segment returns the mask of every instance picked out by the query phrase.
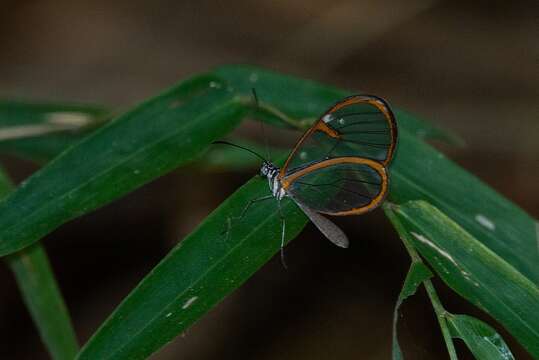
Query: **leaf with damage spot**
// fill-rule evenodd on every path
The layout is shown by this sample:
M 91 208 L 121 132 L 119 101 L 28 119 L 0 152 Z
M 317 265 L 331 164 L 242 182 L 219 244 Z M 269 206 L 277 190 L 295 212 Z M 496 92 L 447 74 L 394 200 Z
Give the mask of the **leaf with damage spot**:
M 503 339 L 492 327 L 480 320 L 467 315 L 447 314 L 446 319 L 450 327 L 451 333 L 454 338 L 458 338 L 464 341 L 467 346 L 474 355 L 477 360 L 514 360 L 514 357 Z
M 46 103 L 38 103 L 15 101 L 0 101 L 0 153 L 6 153 L 42 163 L 48 161 L 79 141 L 104 123 L 112 115 L 102 107 L 88 105 Z
M 106 204 L 181 165 L 187 163 L 200 155 L 209 144 L 237 126 L 246 112 L 245 108 L 228 89 L 213 87 L 211 77 L 198 77 L 183 83 L 141 104 L 130 111 L 109 122 L 76 145 L 70 148 L 25 181 L 0 204 L 0 256 L 15 252 L 35 242 L 62 224 Z
M 446 284 L 477 307 L 487 312 L 497 320 L 534 356 L 539 357 L 539 313 L 537 309 L 539 302 L 539 288 L 509 263 L 479 241 L 446 215 L 425 201 L 411 201 L 396 207 L 395 212 L 410 235 L 414 246 Z

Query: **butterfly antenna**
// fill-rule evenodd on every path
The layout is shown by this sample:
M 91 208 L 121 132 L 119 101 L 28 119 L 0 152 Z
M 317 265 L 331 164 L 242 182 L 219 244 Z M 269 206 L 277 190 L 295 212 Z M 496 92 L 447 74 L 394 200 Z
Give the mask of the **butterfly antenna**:
M 269 149 L 268 139 L 266 135 L 265 130 L 264 122 L 260 121 L 261 126 L 261 130 L 265 145 L 267 160 L 271 160 L 270 150 Z M 255 104 L 257 110 L 260 109 L 260 106 L 258 97 L 255 88 L 251 88 L 252 93 Z
M 222 144 L 231 146 L 239 148 L 245 150 L 261 159 L 263 161 L 267 161 L 264 157 L 252 150 L 242 146 L 232 143 L 225 141 L 218 140 L 220 141 L 215 141 L 211 143 L 214 144 Z

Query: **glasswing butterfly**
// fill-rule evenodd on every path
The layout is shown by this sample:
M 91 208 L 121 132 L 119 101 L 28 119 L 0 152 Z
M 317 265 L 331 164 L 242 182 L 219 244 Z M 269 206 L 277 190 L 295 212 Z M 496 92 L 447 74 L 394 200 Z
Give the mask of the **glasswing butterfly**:
M 263 160 L 259 175 L 267 178 L 271 195 L 251 200 L 241 213 L 240 219 L 253 203 L 273 197 L 277 199 L 282 222 L 281 257 L 284 265 L 283 252 L 285 229 L 285 220 L 280 210 L 280 201 L 285 197 L 292 199 L 325 236 L 336 245 L 345 248 L 349 245 L 348 238 L 341 229 L 321 214 L 339 216 L 363 214 L 376 208 L 382 203 L 388 192 L 389 178 L 388 167 L 394 155 L 397 142 L 397 126 L 394 115 L 386 101 L 379 97 L 371 95 L 352 95 L 338 102 L 322 115 L 301 137 L 281 168 L 249 149 L 223 141 L 214 142 L 239 147 L 254 154 Z

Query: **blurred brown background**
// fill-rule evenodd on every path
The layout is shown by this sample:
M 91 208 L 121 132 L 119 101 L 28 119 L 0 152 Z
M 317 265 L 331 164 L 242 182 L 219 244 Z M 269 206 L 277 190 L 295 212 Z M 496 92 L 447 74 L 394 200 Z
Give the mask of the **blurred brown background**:
M 224 63 L 252 63 L 343 87 L 380 95 L 397 105 L 461 135 L 469 145 L 465 149 L 442 147 L 451 157 L 533 215 L 539 218 L 539 147 L 537 139 L 539 134 L 539 5 L 538 1 L 440 1 L 430 0 L 388 1 L 214 1 L 54 1 L 3 1 L 0 14 L 0 98 L 92 102 L 123 109 L 190 75 Z M 336 219 L 353 241 L 348 252 L 334 247 L 311 226 L 285 250 L 290 270 L 286 272 L 275 258 L 199 323 L 152 357 L 160 359 L 390 359 L 391 321 L 393 307 L 408 266 L 407 254 L 380 210 L 358 218 Z M 252 173 L 199 174 L 184 170 L 169 175 L 96 212 L 65 225 L 46 238 L 45 242 L 80 338 L 83 343 L 138 281 L 186 234 L 237 187 L 250 177 Z M 10 271 L 0 267 L 0 359 L 47 359 L 46 352 L 24 307 Z M 447 357 L 433 313 L 423 291 L 405 305 L 399 328 L 403 348 L 408 359 L 438 359 Z M 452 312 L 473 314 L 494 324 L 494 320 L 472 308 L 436 281 L 444 305 Z M 11 174 L 19 181 L 36 169 L 32 164 L 4 157 Z M 529 358 L 525 351 L 501 329 L 518 359 Z M 458 346 L 463 358 L 472 357 L 463 346 Z M 185 189 L 196 178 L 197 187 Z

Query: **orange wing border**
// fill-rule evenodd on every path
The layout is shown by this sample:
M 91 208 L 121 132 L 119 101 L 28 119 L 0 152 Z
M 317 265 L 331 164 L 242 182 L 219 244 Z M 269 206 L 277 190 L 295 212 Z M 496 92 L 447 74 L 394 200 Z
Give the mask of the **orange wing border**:
M 383 202 L 387 195 L 389 186 L 389 180 L 386 168 L 382 163 L 371 159 L 358 157 L 339 157 L 321 161 L 300 170 L 283 178 L 280 178 L 281 185 L 285 191 L 292 185 L 294 181 L 313 171 L 334 165 L 341 164 L 357 164 L 366 165 L 375 170 L 380 176 L 382 181 L 379 193 L 366 205 L 348 210 L 337 212 L 320 212 L 329 215 L 338 216 L 357 215 L 365 213 L 375 209 Z
M 308 137 L 312 135 L 316 130 L 321 131 L 334 138 L 338 138 L 342 135 L 338 131 L 328 126 L 323 120 L 328 115 L 346 106 L 361 103 L 367 103 L 377 108 L 385 117 L 389 125 L 391 137 L 391 145 L 389 146 L 387 155 L 385 160 L 378 162 L 387 167 L 392 160 L 397 144 L 398 133 L 396 119 L 388 103 L 383 99 L 374 95 L 351 95 L 338 102 L 322 115 L 314 125 L 305 132 L 297 143 L 292 151 L 289 155 L 285 163 L 280 170 L 280 176 L 283 178 L 286 174 L 287 169 L 290 162 L 293 157 L 297 152 Z

